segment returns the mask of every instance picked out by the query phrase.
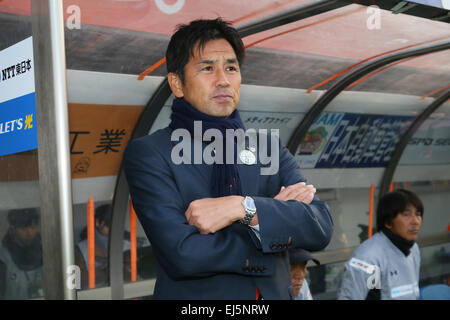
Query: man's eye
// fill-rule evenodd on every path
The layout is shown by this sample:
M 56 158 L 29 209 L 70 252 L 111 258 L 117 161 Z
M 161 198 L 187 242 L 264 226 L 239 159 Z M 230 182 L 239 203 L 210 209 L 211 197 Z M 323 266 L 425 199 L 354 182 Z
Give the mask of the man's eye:
M 233 66 L 230 66 L 226 68 L 228 69 L 226 70 L 231 71 L 237 71 L 237 67 Z
M 201 69 L 204 71 L 211 71 L 212 69 L 212 67 L 211 66 L 207 66 Z

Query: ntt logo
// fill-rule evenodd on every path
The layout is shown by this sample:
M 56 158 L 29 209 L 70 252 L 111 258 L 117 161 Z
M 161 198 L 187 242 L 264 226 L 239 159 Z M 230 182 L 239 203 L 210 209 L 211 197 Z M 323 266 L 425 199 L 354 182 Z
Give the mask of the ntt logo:
M 8 67 L 1 70 L 1 74 L 0 81 L 5 81 L 21 75 L 31 70 L 32 66 L 31 65 L 31 60 L 29 59 L 20 62 L 14 65 Z

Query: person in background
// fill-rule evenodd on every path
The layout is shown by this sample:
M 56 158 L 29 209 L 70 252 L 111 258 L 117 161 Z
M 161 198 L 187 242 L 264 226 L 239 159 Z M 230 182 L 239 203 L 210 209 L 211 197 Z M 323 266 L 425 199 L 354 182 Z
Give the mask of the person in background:
M 27 208 L 25 209 L 13 209 L 8 212 L 8 219 L 9 227 L 7 233 L 3 238 L 0 248 L 0 299 L 15 300 L 29 299 L 43 296 L 43 281 L 41 237 L 39 231 L 39 214 L 36 208 Z
M 307 264 L 309 260 L 312 260 L 316 265 L 320 265 L 320 262 L 316 259 L 307 251 L 303 249 L 297 248 L 290 248 L 289 251 L 289 257 L 291 277 L 291 281 L 295 300 L 313 300 L 312 296 L 310 292 L 307 280 L 305 279 L 307 271 Z
M 355 249 L 350 259 L 345 265 L 345 269 L 338 296 L 339 300 L 391 300 L 395 299 L 404 300 L 414 300 L 419 298 L 419 286 L 420 253 L 416 241 L 421 228 L 424 211 L 422 202 L 417 195 L 410 191 L 401 189 L 386 194 L 379 200 L 377 210 L 377 232 L 371 238 L 366 240 Z
M 110 204 L 99 205 L 95 210 L 95 265 L 96 287 L 106 286 L 109 282 L 109 270 L 108 255 L 109 237 L 112 215 L 112 205 Z M 75 249 L 75 263 L 80 267 L 81 275 L 81 288 L 84 289 L 88 288 L 89 275 L 88 270 L 88 253 L 87 226 L 80 234 L 81 241 L 77 245 Z M 130 260 L 129 255 L 124 255 L 124 279 L 129 281 L 131 277 L 130 272 Z M 130 249 L 129 233 L 125 232 L 124 239 L 124 252 Z

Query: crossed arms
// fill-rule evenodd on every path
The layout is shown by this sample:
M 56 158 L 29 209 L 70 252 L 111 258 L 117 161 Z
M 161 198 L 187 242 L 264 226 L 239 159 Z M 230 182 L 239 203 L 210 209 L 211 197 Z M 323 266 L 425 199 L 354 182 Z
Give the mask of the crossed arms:
M 321 250 L 327 245 L 331 237 L 333 222 L 325 204 L 313 196 L 315 192 L 314 187 L 306 185 L 298 170 L 298 166 L 285 147 L 280 154 L 280 174 L 273 177 L 271 181 L 262 187 L 273 196 L 267 197 L 250 195 L 255 201 L 258 216 L 251 222 L 260 226 L 261 242 L 255 240 L 253 230 L 239 223 L 233 223 L 243 218 L 244 209 L 241 203 L 243 197 L 237 196 L 210 198 L 208 179 L 202 179 L 202 172 L 191 166 L 176 166 L 170 162 L 170 145 L 159 143 L 168 138 L 159 136 L 148 136 L 129 143 L 124 158 L 125 170 L 135 210 L 145 232 L 154 249 L 155 255 L 165 271 L 174 279 L 208 276 L 220 273 L 235 273 L 247 275 L 242 269 L 246 262 L 267 266 L 267 275 L 273 274 L 275 266 L 274 255 L 264 253 L 272 253 L 284 251 L 286 247 L 276 247 L 273 243 L 288 243 L 294 247 L 300 247 L 310 250 Z
M 189 224 L 196 227 L 201 234 L 213 233 L 226 227 L 233 223 L 242 219 L 245 215 L 244 207 L 241 203 L 244 197 L 240 196 L 228 196 L 216 198 L 207 198 L 196 200 L 191 202 L 188 208 L 184 213 Z M 316 190 L 312 185 L 308 185 L 304 182 L 300 182 L 286 187 L 282 186 L 281 191 L 273 198 L 284 201 L 291 200 L 295 200 L 306 204 L 310 204 L 314 198 Z M 249 225 L 253 226 L 258 224 L 258 217 L 257 212 Z

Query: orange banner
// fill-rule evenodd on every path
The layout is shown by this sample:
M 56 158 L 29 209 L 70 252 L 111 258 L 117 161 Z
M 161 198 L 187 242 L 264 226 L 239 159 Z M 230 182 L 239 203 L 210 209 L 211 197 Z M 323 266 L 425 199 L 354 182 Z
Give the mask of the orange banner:
M 129 106 L 82 104 L 69 103 L 69 119 L 71 166 L 72 178 L 82 178 L 118 175 L 124 151 L 137 121 L 144 107 L 140 106 Z M 38 181 L 38 168 L 37 151 L 33 150 L 17 154 L 0 157 L 0 181 Z
M 70 144 L 71 160 L 72 178 L 80 178 L 106 176 L 117 175 L 121 164 L 123 153 L 132 133 L 135 125 L 143 109 L 143 106 L 92 105 L 86 104 L 70 104 L 69 111 Z

